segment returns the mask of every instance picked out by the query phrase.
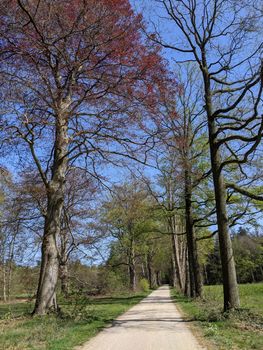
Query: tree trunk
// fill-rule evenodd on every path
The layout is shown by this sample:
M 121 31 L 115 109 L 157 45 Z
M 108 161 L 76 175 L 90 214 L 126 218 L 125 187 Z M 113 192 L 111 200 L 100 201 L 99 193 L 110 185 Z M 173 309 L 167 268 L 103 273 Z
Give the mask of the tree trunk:
M 205 284 L 209 285 L 207 284 L 209 284 L 209 280 L 208 277 L 206 263 L 205 265 L 204 263 L 203 268 L 205 279 Z
M 11 292 L 12 276 L 12 262 L 11 259 L 8 263 L 8 267 L 7 280 L 7 298 L 9 302 L 11 297 Z
M 129 271 L 130 285 L 130 289 L 133 291 L 137 290 L 136 289 L 136 277 L 135 266 L 134 264 L 130 264 L 129 267 Z
M 175 266 L 175 273 L 176 284 L 181 291 L 183 290 L 182 278 L 181 273 L 181 269 L 179 259 L 178 245 L 178 241 L 176 233 L 173 232 L 172 235 L 172 247 L 173 255 Z
M 14 256 L 14 248 L 16 233 L 12 238 L 11 242 L 10 243 L 10 248 L 8 261 L 8 265 L 7 282 L 7 296 L 8 300 L 10 300 L 11 292 L 12 276 L 12 272 Z M 19 228 L 19 222 L 17 226 L 16 232 L 18 232 Z
M 185 252 L 185 262 L 186 260 L 185 265 L 186 266 L 185 273 L 185 278 L 184 291 L 184 295 L 188 297 L 190 297 L 190 283 L 189 276 L 188 259 L 188 249 L 186 249 Z
M 61 284 L 61 291 L 64 296 L 67 297 L 69 293 L 68 269 L 68 256 L 69 234 L 69 230 L 65 216 L 62 217 L 61 226 L 60 238 L 59 257 L 59 277 Z
M 171 283 L 173 287 L 176 287 L 177 285 L 176 268 L 175 265 L 175 260 L 174 255 L 172 252 L 171 263 Z
M 57 240 L 59 236 L 61 227 L 61 218 L 64 199 L 64 190 L 67 167 L 68 137 L 68 121 L 65 109 L 67 104 L 65 105 L 61 101 L 61 114 L 57 115 L 56 120 L 56 135 L 54 147 L 54 157 L 52 171 L 52 177 L 50 181 L 46 186 L 47 190 L 47 211 L 45 219 L 45 224 L 42 245 L 42 256 L 40 274 L 37 293 L 35 307 L 32 314 L 43 315 L 52 310 L 56 311 L 58 310 L 56 298 L 56 289 L 58 278 L 59 262 L 58 257 Z
M 218 163 L 215 158 L 214 163 L 212 168 L 213 172 L 214 182 L 214 187 L 216 200 L 217 216 L 219 244 L 222 268 L 223 285 L 224 293 L 224 309 L 225 311 L 230 309 L 237 308 L 240 306 L 236 272 L 231 240 L 229 230 L 227 214 L 226 209 L 226 193 L 223 176 L 220 173 Z M 214 153 L 213 146 L 211 152 L 212 150 Z
M 58 254 L 56 244 L 56 239 L 54 234 L 50 234 L 46 228 L 45 232 L 42 245 L 42 257 L 41 264 L 40 275 L 37 294 L 35 306 L 33 313 L 39 315 L 44 315 L 50 311 L 57 311 L 56 290 L 57 281 L 58 277 Z
M 132 236 L 131 239 L 130 243 L 129 262 L 129 270 L 130 288 L 133 291 L 137 290 L 136 289 L 136 276 L 135 259 L 134 244 L 134 240 Z
M 226 190 L 221 167 L 222 162 L 219 148 L 217 142 L 217 128 L 212 109 L 212 103 L 210 81 L 204 51 L 203 54 L 203 75 L 205 87 L 206 110 L 208 122 L 209 140 L 211 163 L 213 178 L 216 207 L 219 243 L 221 259 L 224 296 L 224 311 L 231 309 L 240 307 L 238 288 L 235 265 L 229 229 L 226 205 Z
M 150 287 L 151 289 L 155 288 L 155 282 L 153 270 L 152 265 L 152 257 L 149 253 L 147 256 L 147 266 L 149 281 Z
M 182 235 L 183 229 L 182 227 L 180 218 L 177 217 L 179 216 L 175 214 L 170 218 L 169 219 L 169 229 L 172 233 L 171 237 L 172 243 L 172 250 L 175 267 L 175 279 L 177 288 L 181 291 L 183 291 L 184 287 L 184 267 L 183 262 L 181 259 L 183 253 L 182 251 L 184 247 L 183 248 Z
M 171 234 L 172 252 L 172 263 L 173 279 L 173 283 L 181 292 L 183 288 L 180 261 L 180 250 L 178 236 L 178 228 L 179 226 L 177 222 L 177 216 L 176 214 L 169 214 L 167 220 L 168 232 L 172 233 Z M 174 197 L 173 184 L 172 178 L 170 176 L 168 183 L 167 182 L 168 202 L 168 207 L 169 213 L 173 211 L 175 199 Z
M 6 287 L 6 266 L 4 262 L 3 263 L 2 267 L 3 265 L 3 301 L 6 302 L 7 302 Z
M 142 278 L 148 279 L 148 276 L 146 272 L 145 261 L 143 261 L 141 264 L 141 270 Z M 147 266 L 147 261 L 146 264 Z M 143 259 L 145 260 L 147 259 Z
M 69 289 L 68 272 L 68 266 L 67 261 L 65 262 L 61 262 L 59 265 L 59 276 L 61 283 L 61 290 L 62 294 L 66 297 L 68 297 L 69 293 Z
M 185 241 L 183 237 L 181 237 L 180 244 L 180 257 L 179 259 L 181 268 L 182 286 L 183 286 L 182 293 L 184 290 L 185 285 L 186 281 L 187 265 L 187 246 Z M 182 232 L 186 229 L 182 228 L 181 227 L 181 232 Z
M 186 229 L 186 233 L 188 249 L 188 262 L 189 274 L 190 292 L 190 296 L 194 298 L 202 296 L 202 292 L 201 273 L 198 258 L 197 246 L 194 228 L 192 209 L 192 188 L 191 181 L 190 172 L 187 168 L 185 171 L 185 211 Z
M 162 282 L 161 284 L 161 271 L 157 271 L 156 274 L 156 281 L 158 286 L 161 286 Z

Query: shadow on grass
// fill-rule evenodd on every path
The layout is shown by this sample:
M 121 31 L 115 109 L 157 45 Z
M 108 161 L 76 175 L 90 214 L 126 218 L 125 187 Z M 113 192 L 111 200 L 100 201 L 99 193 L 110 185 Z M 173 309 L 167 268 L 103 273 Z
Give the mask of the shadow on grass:
M 175 296 L 177 297 L 173 297 L 173 299 L 175 302 L 184 303 L 189 303 L 193 302 L 193 299 L 189 298 L 190 299 L 183 297 L 185 296 Z
M 129 304 L 130 302 L 135 303 L 139 302 L 144 296 L 142 295 L 135 295 L 137 296 L 132 296 L 114 297 L 102 297 L 91 299 L 90 298 L 90 303 L 93 304 Z
M 26 302 L 25 303 L 9 304 L 1 304 L 0 307 L 0 319 L 11 318 L 15 318 L 23 316 L 29 316 L 32 311 L 33 307 L 32 303 Z
M 122 304 L 127 305 L 131 304 L 135 304 L 141 301 L 144 297 L 144 295 L 135 295 L 137 296 L 110 297 L 104 296 L 106 297 L 88 298 L 83 298 L 78 301 L 79 300 L 74 300 L 73 302 L 74 304 L 95 305 L 107 305 Z M 69 301 L 64 300 L 64 301 L 59 303 L 59 305 L 69 305 L 73 304 Z

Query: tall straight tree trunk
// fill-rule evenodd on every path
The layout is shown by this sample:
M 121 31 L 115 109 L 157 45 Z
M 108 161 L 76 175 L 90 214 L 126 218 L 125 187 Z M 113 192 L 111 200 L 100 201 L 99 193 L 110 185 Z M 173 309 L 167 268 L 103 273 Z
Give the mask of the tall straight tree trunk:
M 133 291 L 137 290 L 136 289 L 136 275 L 135 260 L 134 243 L 133 237 L 132 239 L 131 237 L 131 242 L 129 255 L 129 270 L 130 288 Z
M 178 286 L 177 285 L 176 269 L 175 264 L 175 260 L 173 252 L 172 251 L 171 264 L 171 285 L 174 287 Z
M 189 297 L 190 297 L 190 280 L 189 276 L 188 259 L 188 248 L 186 248 L 185 253 L 185 263 L 186 267 L 185 272 L 185 279 L 184 290 L 184 294 Z
M 59 265 L 59 276 L 61 283 L 61 291 L 62 293 L 66 298 L 69 294 L 69 282 L 68 269 L 68 265 L 67 261 L 61 261 Z
M 187 180 L 185 178 L 185 212 L 186 228 L 187 248 L 188 246 L 187 252 L 188 250 L 188 273 L 190 292 L 190 297 L 194 298 L 196 296 L 195 289 L 195 275 L 196 271 L 195 270 L 194 251 L 195 247 L 193 233 L 193 229 L 191 219 L 192 219 L 191 212 L 191 205 L 190 200 L 191 202 L 190 196 L 188 192 Z
M 220 161 L 218 161 L 219 155 L 216 153 L 212 143 L 211 148 L 211 153 L 214 154 L 212 164 L 213 175 L 217 214 L 218 233 L 219 239 L 219 244 L 222 268 L 223 285 L 224 293 L 224 311 L 231 309 L 240 307 L 238 288 L 235 265 L 228 223 L 228 220 L 226 206 L 226 191 L 223 177 L 220 170 Z
M 186 233 L 188 249 L 188 262 L 189 274 L 190 292 L 190 296 L 195 298 L 196 297 L 201 297 L 202 293 L 201 273 L 198 258 L 197 246 L 195 234 L 194 229 L 193 217 L 192 208 L 192 189 L 190 172 L 187 168 L 185 171 L 185 211 L 186 229 Z
M 14 234 L 10 243 L 10 248 L 8 261 L 7 286 L 7 297 L 9 301 L 10 299 L 11 293 L 12 275 L 14 255 L 14 249 L 16 234 Z M 19 223 L 17 224 L 16 233 L 17 233 L 19 229 Z
M 147 275 L 146 271 L 144 263 L 145 264 L 144 260 L 141 264 L 141 271 L 142 277 L 147 279 L 148 277 L 148 273 Z M 147 261 L 146 264 L 147 266 Z M 146 258 L 145 260 L 147 260 Z
M 183 287 L 182 282 L 181 270 L 180 261 L 180 250 L 178 238 L 178 228 L 177 217 L 175 213 L 171 214 L 173 211 L 175 201 L 174 196 L 174 187 L 171 175 L 167 182 L 168 206 L 169 214 L 167 219 L 167 223 L 168 231 L 171 235 L 172 251 L 172 268 L 173 278 L 172 278 L 174 286 L 176 286 L 181 292 Z
M 67 168 L 68 136 L 68 119 L 64 107 L 61 102 L 61 113 L 56 116 L 56 136 L 54 148 L 54 158 L 52 172 L 52 177 L 50 181 L 47 185 L 47 211 L 45 219 L 44 234 L 42 244 L 42 256 L 40 274 L 37 293 L 35 307 L 32 314 L 43 315 L 47 313 L 51 310 L 57 311 L 58 310 L 56 298 L 56 289 L 58 278 L 59 264 L 57 244 L 58 237 L 60 233 L 61 223 L 61 218 L 64 199 L 64 195 L 65 179 Z
M 182 237 L 181 235 L 179 244 L 180 246 L 179 255 L 179 260 L 181 268 L 182 286 L 183 286 L 182 293 L 184 290 L 186 278 L 187 266 L 187 245 L 185 240 L 183 236 Z M 181 227 L 181 232 L 184 232 L 185 230 L 185 226 Z
M 209 285 L 207 284 L 209 284 L 209 280 L 208 277 L 206 264 L 204 264 L 203 267 L 205 282 L 205 284 Z
M 135 265 L 131 263 L 129 266 L 129 271 L 130 285 L 130 289 L 133 291 L 137 290 L 136 289 L 136 278 Z
M 152 265 L 152 261 L 153 259 L 150 253 L 148 254 L 147 255 L 147 263 L 148 277 L 150 278 L 148 278 L 151 290 L 152 289 L 157 285 L 154 284 L 156 284 L 155 282 L 153 269 Z
M 3 262 L 3 266 L 2 264 L 3 270 L 3 301 L 6 302 L 7 302 L 6 286 L 6 265 L 4 261 Z
M 153 286 L 153 275 L 151 263 L 150 259 L 147 259 L 147 265 L 148 271 L 149 281 L 150 287 L 152 290 Z
M 158 286 L 161 286 L 162 283 L 161 278 L 161 271 L 156 271 L 156 281 Z
M 219 148 L 217 142 L 217 129 L 216 122 L 213 116 L 210 80 L 205 57 L 205 52 L 203 52 L 203 75 L 205 88 L 206 110 L 208 123 L 209 139 L 210 153 L 214 187 L 217 217 L 219 244 L 222 268 L 223 285 L 224 295 L 224 311 L 231 309 L 238 308 L 240 305 L 236 272 L 231 240 L 230 236 L 226 202 L 226 189 L 221 167 L 222 162 Z
M 9 302 L 11 297 L 11 293 L 12 277 L 12 262 L 14 261 L 10 260 L 8 263 L 8 267 L 7 280 L 7 296 Z
M 171 235 L 172 242 L 172 246 L 173 258 L 175 266 L 175 276 L 174 276 L 177 287 L 182 291 L 183 290 L 183 286 L 181 272 L 181 268 L 179 258 L 178 239 L 176 238 L 178 238 L 175 232 L 173 231 L 172 232 L 172 237 Z M 174 230 L 174 225 L 172 225 L 173 230 Z

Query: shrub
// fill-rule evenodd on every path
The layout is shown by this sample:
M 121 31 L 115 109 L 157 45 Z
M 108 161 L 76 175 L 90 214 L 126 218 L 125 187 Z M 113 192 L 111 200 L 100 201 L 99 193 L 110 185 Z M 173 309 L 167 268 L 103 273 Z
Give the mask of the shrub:
M 139 281 L 139 286 L 142 291 L 147 292 L 151 289 L 150 288 L 149 281 L 146 279 L 144 278 Z

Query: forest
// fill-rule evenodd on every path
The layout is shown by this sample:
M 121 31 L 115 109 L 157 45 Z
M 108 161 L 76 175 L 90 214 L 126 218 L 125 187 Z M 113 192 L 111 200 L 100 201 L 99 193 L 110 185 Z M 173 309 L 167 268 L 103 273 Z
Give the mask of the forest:
M 261 349 L 263 345 L 263 146 L 263 4 L 254 0 L 2 0 L 0 6 L 0 349 L 30 349 L 69 350 L 84 343 L 104 326 L 162 285 L 169 285 L 172 298 L 186 316 L 193 319 L 203 338 L 207 338 L 207 349 Z M 32 332 L 31 338 L 25 334 L 28 327 Z

